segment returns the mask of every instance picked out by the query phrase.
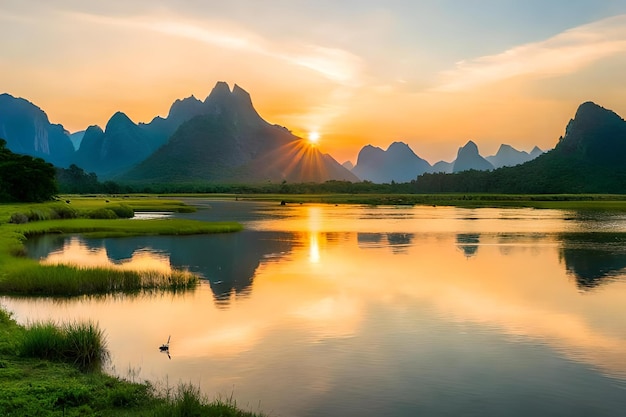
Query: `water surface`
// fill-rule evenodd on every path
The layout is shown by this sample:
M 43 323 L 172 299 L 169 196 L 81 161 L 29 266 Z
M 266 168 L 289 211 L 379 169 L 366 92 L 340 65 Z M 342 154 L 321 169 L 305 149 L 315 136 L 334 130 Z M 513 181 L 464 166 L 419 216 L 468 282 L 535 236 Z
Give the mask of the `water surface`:
M 626 246 L 626 219 L 623 215 L 525 209 L 466 209 L 443 207 L 382 207 L 272 204 L 237 201 L 195 201 L 202 209 L 184 217 L 242 221 L 247 229 L 241 233 L 206 236 L 85 239 L 76 236 L 52 237 L 30 242 L 29 253 L 48 262 L 103 262 L 123 267 L 186 268 L 203 276 L 203 283 L 196 292 L 176 295 L 116 296 L 68 300 L 3 298 L 1 302 L 22 322 L 48 318 L 60 320 L 93 319 L 106 330 L 113 359 L 111 373 L 173 386 L 179 381 L 197 383 L 209 396 L 236 397 L 239 406 L 280 416 L 360 416 L 470 415 L 491 416 L 566 415 L 622 416 L 626 407 Z M 171 359 L 157 350 L 171 334 Z

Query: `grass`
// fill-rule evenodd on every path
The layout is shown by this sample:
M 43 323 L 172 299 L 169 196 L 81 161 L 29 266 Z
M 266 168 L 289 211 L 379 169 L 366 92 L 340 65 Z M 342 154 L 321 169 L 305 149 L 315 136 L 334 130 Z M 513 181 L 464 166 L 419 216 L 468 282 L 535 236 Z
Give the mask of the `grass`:
M 201 393 L 198 387 L 188 384 L 181 384 L 176 388 L 160 392 L 147 382 L 137 383 L 104 374 L 100 366 L 106 358 L 106 342 L 104 334 L 96 325 L 89 323 L 74 323 L 57 325 L 53 323 L 37 323 L 26 326 L 19 326 L 8 312 L 0 307 L 0 400 L 0 416 L 67 416 L 156 417 L 160 416 L 259 417 L 263 415 L 238 409 L 232 399 L 225 401 L 219 399 L 211 401 Z
M 0 224 L 8 222 L 12 216 L 20 213 L 28 217 L 30 221 L 48 220 L 74 218 L 94 218 L 94 214 L 98 212 L 103 213 L 107 210 L 114 212 L 118 218 L 132 217 L 132 211 L 145 211 L 149 212 L 162 211 L 185 213 L 194 212 L 195 208 L 186 204 L 182 201 L 169 198 L 158 198 L 154 196 L 137 195 L 121 197 L 109 196 L 90 196 L 66 195 L 60 196 L 58 200 L 42 203 L 14 203 L 0 204 Z
M 120 292 L 133 293 L 144 292 L 154 290 L 175 292 L 191 290 L 197 286 L 199 280 L 197 276 L 187 271 L 176 270 L 166 273 L 155 271 L 139 271 L 92 267 L 88 269 L 70 265 L 41 265 L 33 261 L 14 267 L 10 267 L 3 271 L 0 283 L 0 293 L 18 295 L 43 296 L 75 296 L 89 294 L 107 294 Z
M 98 370 L 108 357 L 104 333 L 98 326 L 91 323 L 69 323 L 59 326 L 51 322 L 42 322 L 30 325 L 25 330 L 21 344 L 21 355 L 27 357 L 68 362 L 76 366 L 81 370 Z
M 150 235 L 184 235 L 233 232 L 242 230 L 242 226 L 235 222 L 207 222 L 185 219 L 164 218 L 166 219 L 150 219 L 138 221 L 131 219 L 84 219 L 52 220 L 29 223 L 22 225 L 5 225 L 5 230 L 13 230 L 27 237 L 35 235 L 55 233 L 80 233 L 88 237 L 116 237 Z
M 163 402 L 155 411 L 154 417 L 189 416 L 209 416 L 232 417 L 251 417 L 257 414 L 244 411 L 237 408 L 236 403 L 232 398 L 225 400 L 218 398 L 212 402 L 204 395 L 203 395 L 198 387 L 192 384 L 181 383 L 173 393 L 168 391 Z
M 27 238 L 37 235 L 56 233 L 76 233 L 95 238 L 147 235 L 185 235 L 233 232 L 242 230 L 242 226 L 234 222 L 206 222 L 173 218 L 141 220 L 118 218 L 118 214 L 127 215 L 129 207 L 155 211 L 169 211 L 174 208 L 180 211 L 188 211 L 179 201 L 151 198 L 119 199 L 124 201 L 124 205 L 98 198 L 72 197 L 69 204 L 56 202 L 37 204 L 0 205 L 0 293 L 5 294 L 48 296 L 71 296 L 87 294 L 99 294 L 119 292 L 134 293 L 141 291 L 185 291 L 195 288 L 199 277 L 187 271 L 175 270 L 167 273 L 152 271 L 131 271 L 100 267 L 83 268 L 64 265 L 42 265 L 35 260 L 27 258 L 23 243 Z M 8 223 L 19 212 L 26 218 L 27 222 Z M 110 214 L 116 218 L 92 219 L 94 212 L 108 218 Z

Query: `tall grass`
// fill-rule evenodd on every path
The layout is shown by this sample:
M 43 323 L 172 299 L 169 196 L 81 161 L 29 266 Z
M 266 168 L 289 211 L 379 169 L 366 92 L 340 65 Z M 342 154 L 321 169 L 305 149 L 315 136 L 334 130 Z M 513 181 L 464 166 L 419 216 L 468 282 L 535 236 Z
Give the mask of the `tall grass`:
M 68 362 L 83 370 L 98 370 L 108 358 L 109 353 L 106 347 L 106 339 L 103 331 L 96 325 L 90 322 L 84 323 L 73 322 L 58 326 L 52 322 L 42 322 L 33 324 L 25 329 L 21 347 L 21 355 L 28 357 L 34 357 L 42 359 Z
M 184 417 L 191 416 L 224 417 L 260 417 L 264 414 L 258 414 L 238 409 L 235 402 L 231 398 L 226 400 L 218 399 L 210 402 L 207 397 L 201 393 L 200 388 L 192 384 L 181 383 L 176 390 L 172 393 L 168 391 L 166 396 L 160 407 L 156 408 L 153 415 L 156 417 Z
M 174 270 L 169 272 L 124 270 L 108 268 L 81 268 L 69 265 L 40 265 L 35 262 L 26 266 L 6 271 L 4 277 L 0 281 L 0 293 L 21 295 L 72 296 L 89 294 L 132 293 L 143 291 L 161 290 L 177 292 L 195 289 L 199 281 L 197 275 L 187 271 Z

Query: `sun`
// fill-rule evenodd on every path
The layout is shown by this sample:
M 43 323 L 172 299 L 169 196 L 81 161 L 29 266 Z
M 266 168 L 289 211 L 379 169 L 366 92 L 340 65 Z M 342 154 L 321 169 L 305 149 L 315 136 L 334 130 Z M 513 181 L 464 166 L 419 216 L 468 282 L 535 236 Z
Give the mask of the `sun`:
M 320 139 L 320 135 L 319 132 L 315 131 L 310 131 L 308 134 L 308 139 L 311 144 L 316 144 L 318 143 Z

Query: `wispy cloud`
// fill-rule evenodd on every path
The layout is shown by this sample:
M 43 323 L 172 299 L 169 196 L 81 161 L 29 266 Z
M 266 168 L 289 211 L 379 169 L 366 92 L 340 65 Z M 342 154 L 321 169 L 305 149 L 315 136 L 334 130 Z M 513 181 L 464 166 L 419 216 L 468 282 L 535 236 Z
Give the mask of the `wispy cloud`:
M 114 17 L 72 12 L 70 16 L 77 20 L 103 24 L 120 26 L 154 32 L 188 39 L 204 43 L 216 47 L 252 53 L 273 58 L 314 71 L 329 80 L 345 86 L 359 85 L 362 68 L 361 58 L 345 50 L 301 43 L 270 40 L 248 30 L 222 22 L 200 22 L 189 19 L 154 16 L 130 17 Z
M 545 77 L 572 73 L 601 59 L 626 53 L 626 15 L 620 15 L 568 30 L 546 40 L 517 46 L 501 53 L 458 62 L 453 70 L 443 71 L 440 75 L 441 83 L 432 90 L 436 91 L 463 91 L 486 84 L 517 76 Z

